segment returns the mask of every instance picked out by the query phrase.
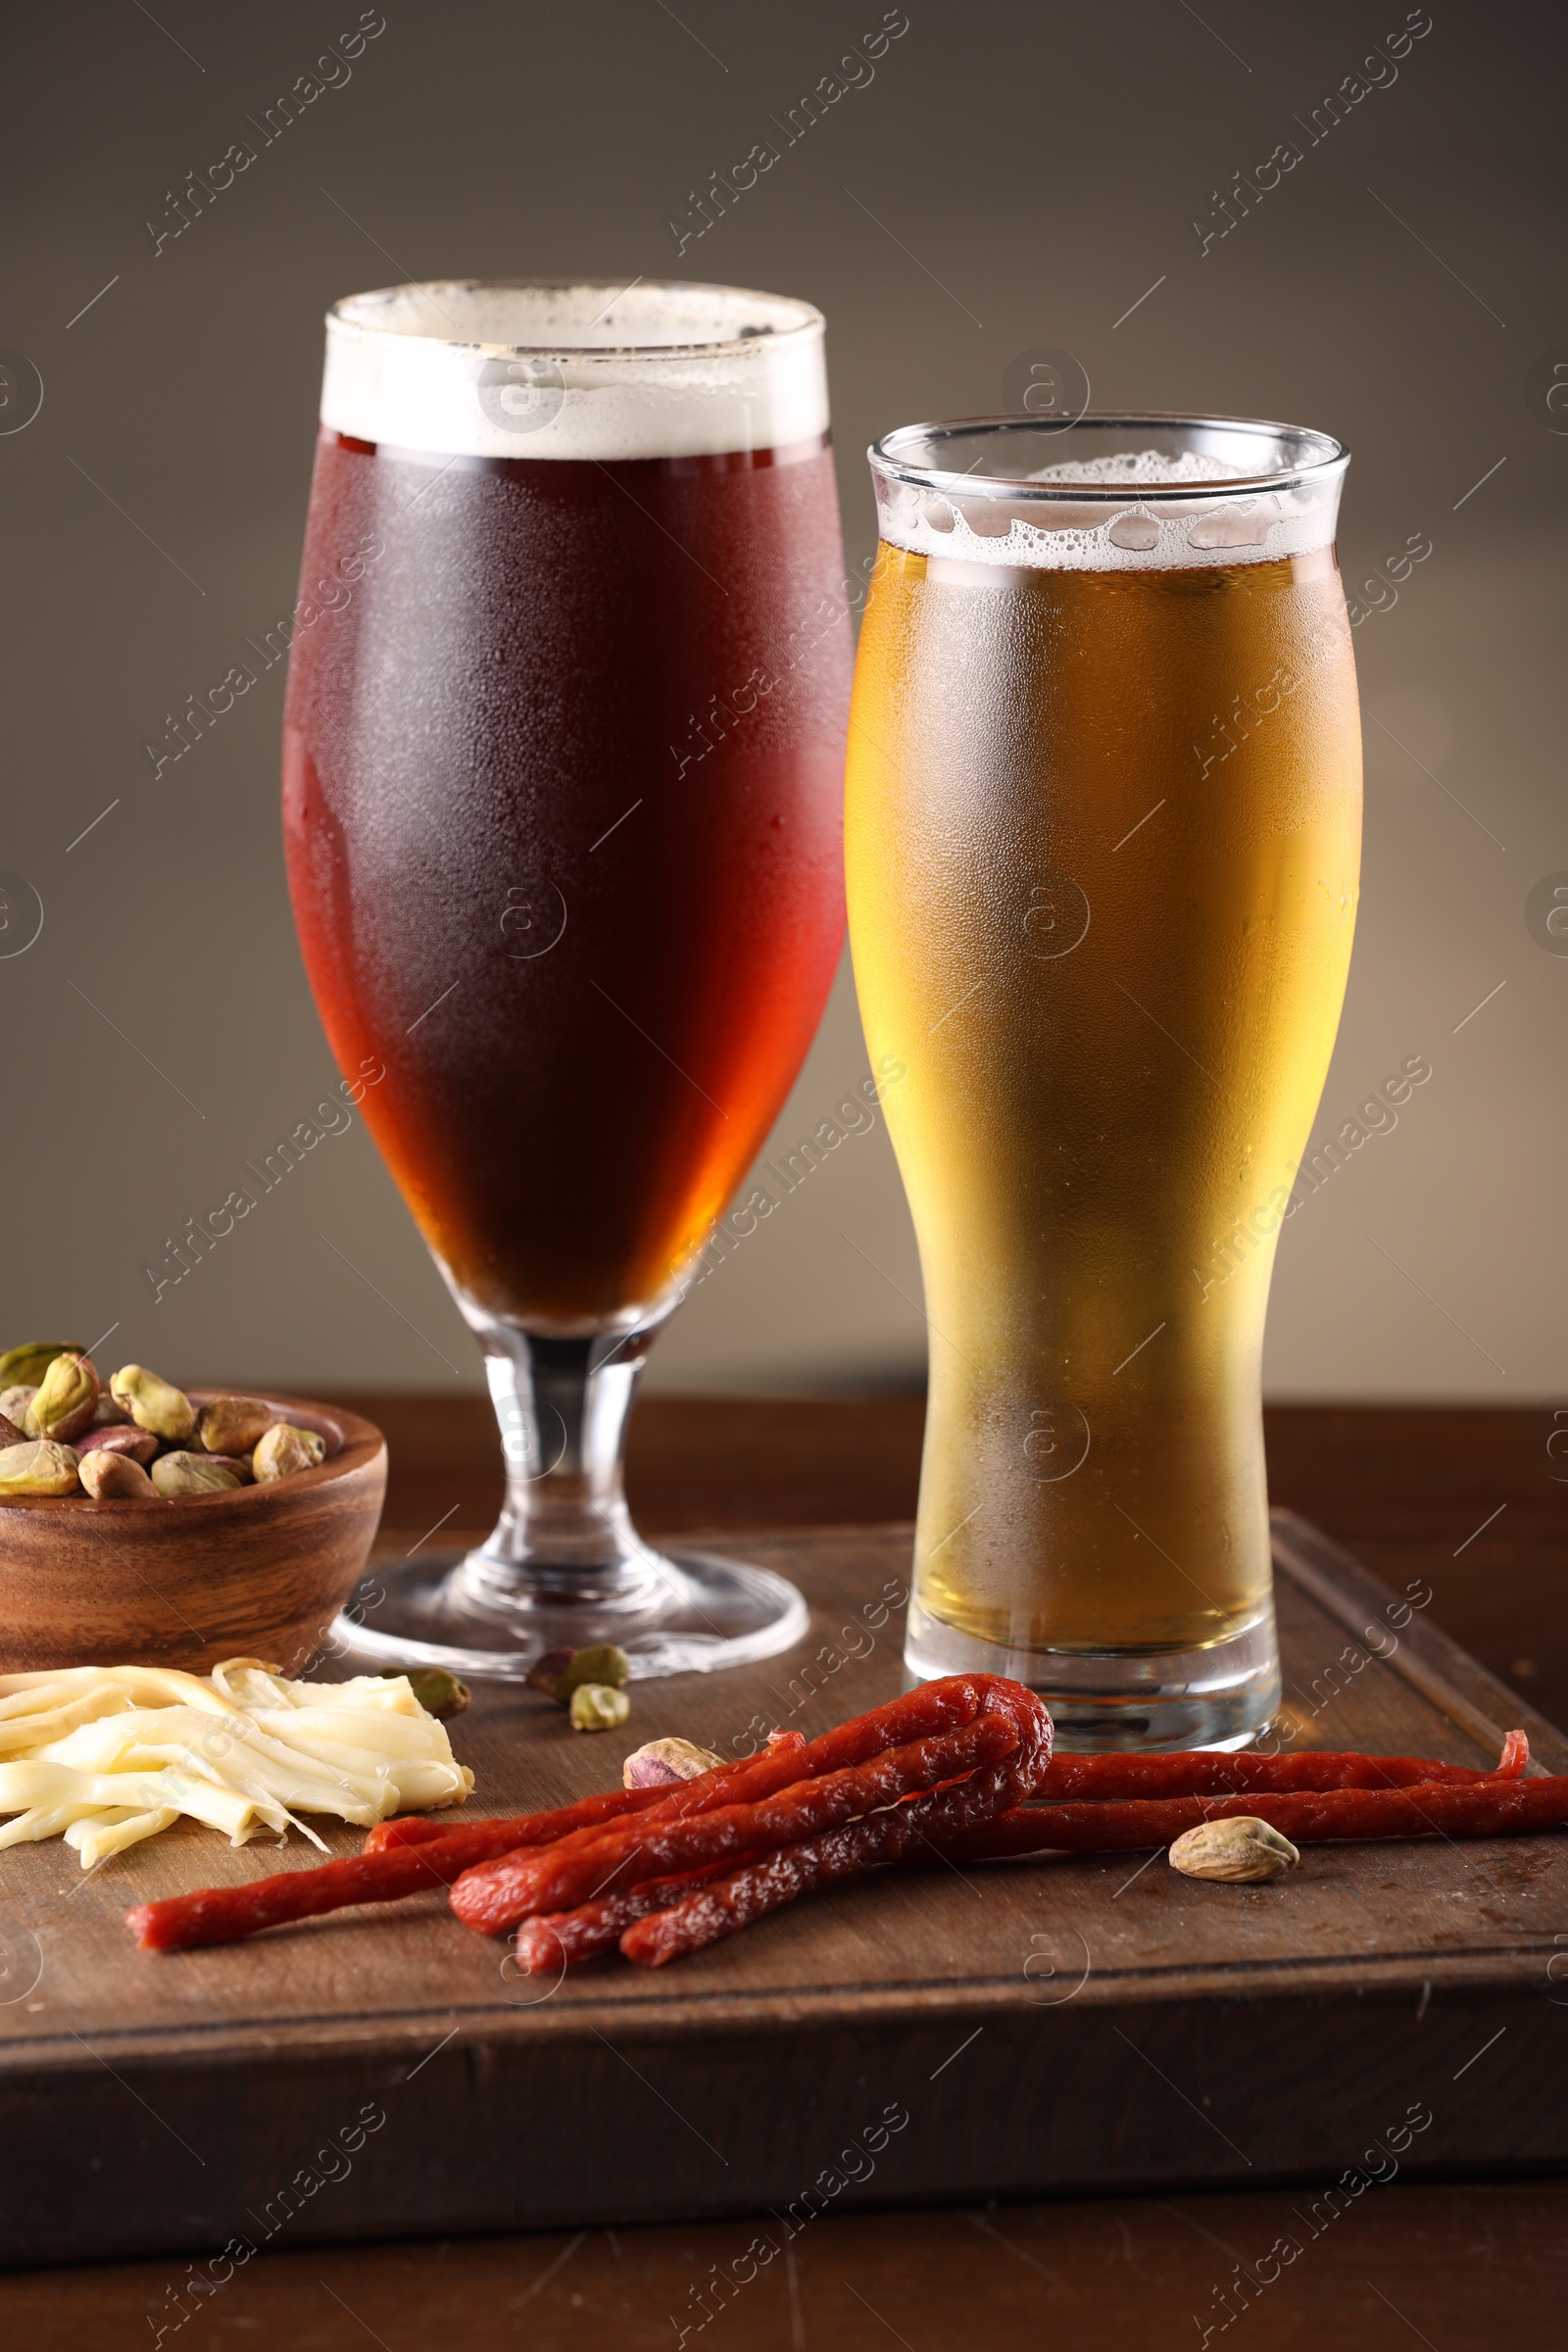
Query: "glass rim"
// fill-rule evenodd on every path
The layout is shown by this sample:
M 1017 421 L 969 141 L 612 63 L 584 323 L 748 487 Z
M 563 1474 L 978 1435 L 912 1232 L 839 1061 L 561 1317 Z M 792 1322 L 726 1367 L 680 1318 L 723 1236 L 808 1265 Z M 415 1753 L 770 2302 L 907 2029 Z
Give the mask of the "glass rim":
M 932 421 L 898 427 L 869 444 L 866 454 L 873 474 L 913 488 L 941 493 L 1081 505 L 1156 505 L 1326 484 L 1343 474 L 1350 460 L 1349 446 L 1318 431 L 1274 420 L 1205 414 L 1143 411 L 1087 411 L 1064 425 L 1019 413 Z M 1015 431 L 1062 442 L 1079 426 L 1112 429 L 1184 427 L 1269 437 L 1284 446 L 1295 444 L 1311 453 L 1306 462 L 1220 479 L 1163 483 L 1054 481 L 974 471 L 956 472 L 908 462 L 903 452 L 914 443 L 929 446 L 961 436 Z
M 717 282 L 642 277 L 631 281 L 571 275 L 517 278 L 465 278 L 408 282 L 341 297 L 325 313 L 326 330 L 395 351 L 429 346 L 446 351 L 469 352 L 485 359 L 583 363 L 603 362 L 662 364 L 681 360 L 709 360 L 750 351 L 780 349 L 825 332 L 824 314 L 804 299 Z M 360 306 L 384 303 L 398 296 L 426 295 L 438 310 L 437 295 L 580 288 L 607 293 L 605 311 L 636 287 L 720 300 L 731 298 L 741 307 L 761 303 L 797 314 L 792 324 L 752 333 L 693 342 L 576 345 L 558 340 L 534 342 L 487 341 L 462 335 L 412 333 L 374 323 L 359 313 Z

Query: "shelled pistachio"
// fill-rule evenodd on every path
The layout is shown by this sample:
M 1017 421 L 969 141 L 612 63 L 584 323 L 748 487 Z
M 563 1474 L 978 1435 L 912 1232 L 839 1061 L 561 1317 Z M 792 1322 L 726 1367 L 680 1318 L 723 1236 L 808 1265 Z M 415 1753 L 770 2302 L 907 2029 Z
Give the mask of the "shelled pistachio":
M 617 1728 L 629 1718 L 630 1701 L 624 1690 L 589 1681 L 576 1686 L 571 1691 L 569 1713 L 572 1730 L 579 1732 L 598 1732 Z
M 325 1442 L 318 1434 L 284 1422 L 276 1422 L 270 1427 L 254 1447 L 251 1458 L 255 1478 L 261 1484 L 318 1466 L 325 1457 Z
M 144 1367 L 132 1364 L 122 1367 L 111 1380 L 111 1393 L 136 1425 L 177 1446 L 184 1446 L 194 1432 L 196 1412 L 187 1396 Z
M 249 1455 L 277 1419 L 270 1407 L 255 1398 L 225 1395 L 210 1400 L 199 1409 L 196 1428 L 196 1446 L 205 1452 L 229 1456 Z
M 66 1445 L 90 1427 L 100 1393 L 99 1377 L 89 1357 L 66 1350 L 52 1359 L 27 1407 L 24 1425 L 28 1435 Z
M 130 1363 L 117 1371 L 106 1388 L 86 1351 L 64 1344 L 29 1343 L 0 1355 L 0 1498 L 83 1493 L 94 1498 L 171 1499 L 228 1492 L 254 1482 L 272 1483 L 323 1463 L 328 1442 L 315 1431 L 287 1424 L 262 1399 L 229 1394 L 210 1397 L 199 1408 L 187 1394 L 145 1366 Z M 613 1673 L 602 1670 L 597 1679 L 614 1681 Z
M 156 1457 L 151 1468 L 151 1483 L 160 1495 L 170 1498 L 197 1495 L 238 1488 L 243 1482 L 233 1467 L 218 1458 L 186 1450 L 175 1450 Z
M 159 1492 L 140 1462 L 126 1452 L 97 1446 L 80 1457 L 78 1471 L 81 1487 L 95 1499 L 158 1500 Z
M 65 1495 L 78 1490 L 78 1455 L 69 1445 L 43 1440 L 32 1439 L 0 1450 L 0 1495 Z
M 153 1433 L 139 1429 L 130 1423 L 88 1430 L 77 1443 L 76 1450 L 83 1457 L 101 1451 L 123 1455 L 144 1467 L 159 1453 L 161 1442 Z
M 50 1363 L 61 1353 L 84 1354 L 85 1350 L 73 1343 L 28 1343 L 0 1353 L 0 1392 L 19 1384 L 35 1386 L 40 1383 Z

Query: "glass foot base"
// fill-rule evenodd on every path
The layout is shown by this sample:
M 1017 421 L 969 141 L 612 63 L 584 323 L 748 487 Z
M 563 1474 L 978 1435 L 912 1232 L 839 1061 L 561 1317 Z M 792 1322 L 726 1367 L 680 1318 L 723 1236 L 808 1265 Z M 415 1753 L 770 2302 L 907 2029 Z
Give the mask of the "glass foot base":
M 437 1553 L 415 1564 L 374 1569 L 363 1577 L 331 1630 L 334 1642 L 349 1652 L 388 1665 L 442 1667 L 459 1676 L 522 1680 L 536 1659 L 556 1649 L 614 1643 L 628 1653 L 632 1680 L 733 1668 L 769 1657 L 803 1640 L 809 1626 L 807 1603 L 794 1586 L 774 1572 L 697 1550 L 656 1552 L 642 1546 L 636 1588 L 625 1594 L 594 1589 L 591 1572 L 567 1579 L 561 1571 L 522 1588 L 481 1553 Z
M 1093 1653 L 1019 1650 L 961 1634 L 931 1615 L 915 1599 L 910 1606 L 905 1653 L 906 1676 L 910 1684 L 965 1672 L 989 1672 L 1022 1681 L 1045 1700 L 1055 1726 L 1055 1746 L 1063 1752 L 1162 1751 L 1193 1747 L 1240 1749 L 1254 1741 L 1276 1713 L 1282 1692 L 1273 1608 L 1226 1642 L 1179 1652 Z

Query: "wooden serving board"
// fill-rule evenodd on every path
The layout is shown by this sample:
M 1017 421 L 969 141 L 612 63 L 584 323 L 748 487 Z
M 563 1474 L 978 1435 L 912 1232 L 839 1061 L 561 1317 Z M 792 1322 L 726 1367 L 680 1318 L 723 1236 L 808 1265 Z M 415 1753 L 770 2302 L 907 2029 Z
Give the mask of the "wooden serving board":
M 175 1830 L 84 1877 L 60 1842 L 0 1854 L 0 2260 L 13 2265 L 175 2250 L 256 2247 L 775 2211 L 774 2236 L 823 2209 L 1079 2191 L 1337 2179 L 1539 2170 L 1568 2162 L 1568 1838 L 1312 1848 L 1286 1882 L 1247 1888 L 1193 1883 L 1153 1856 L 1046 1857 L 992 1868 L 897 1874 L 817 1895 L 683 1964 L 646 1974 L 613 1957 L 554 1984 L 514 1975 L 503 1948 L 460 1928 L 439 1897 L 334 1917 L 209 1952 L 142 1955 L 121 1923 L 129 1902 L 279 1868 L 269 1842 L 234 1852 L 197 1828 Z M 1304 1523 L 1278 1513 L 1275 1539 L 1289 1730 L 1295 1743 L 1493 1762 L 1504 1730 L 1523 1719 L 1542 1766 L 1568 1770 L 1568 1743 L 1428 1622 L 1422 1587 L 1395 1595 Z M 813 1733 L 898 1691 L 909 1530 L 892 1527 L 724 1543 L 796 1578 L 813 1609 L 809 1642 L 760 1669 L 635 1688 L 637 1740 L 674 1732 L 734 1754 L 781 1724 Z M 537 1693 L 494 1688 L 453 1729 L 487 1811 L 519 1811 L 613 1784 L 626 1740 L 577 1737 Z

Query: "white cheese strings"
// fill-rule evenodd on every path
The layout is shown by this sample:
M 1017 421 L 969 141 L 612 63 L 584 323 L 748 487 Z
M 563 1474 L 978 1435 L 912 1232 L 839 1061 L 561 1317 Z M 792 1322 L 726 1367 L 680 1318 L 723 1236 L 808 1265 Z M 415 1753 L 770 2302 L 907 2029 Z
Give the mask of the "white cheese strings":
M 473 1786 L 473 1773 L 454 1760 L 445 1726 L 420 1706 L 405 1678 L 364 1677 L 341 1683 L 293 1682 L 253 1659 L 235 1657 L 203 1676 L 155 1667 L 83 1667 L 0 1676 L 0 1846 L 61 1836 L 77 1850 L 84 1869 L 188 1816 L 223 1833 L 235 1846 L 265 1831 L 283 1838 L 292 1825 L 319 1847 L 323 1840 L 299 1815 L 316 1812 L 368 1828 L 399 1811 L 434 1809 L 466 1800 Z

